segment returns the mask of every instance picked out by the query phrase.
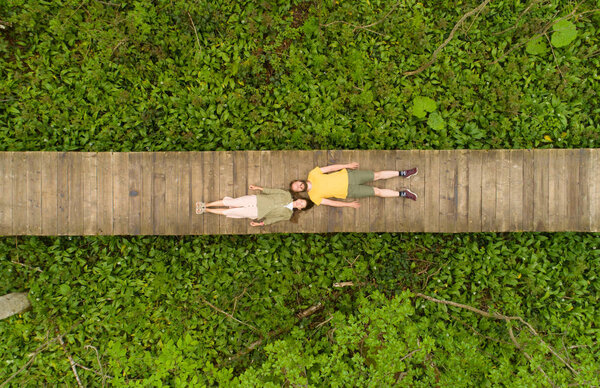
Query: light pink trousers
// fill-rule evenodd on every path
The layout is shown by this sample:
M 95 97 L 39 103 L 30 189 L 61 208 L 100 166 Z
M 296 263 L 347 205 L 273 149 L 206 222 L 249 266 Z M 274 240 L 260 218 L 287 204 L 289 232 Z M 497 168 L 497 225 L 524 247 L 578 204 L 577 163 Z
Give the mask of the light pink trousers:
M 233 207 L 222 212 L 229 218 L 243 218 L 256 219 L 258 215 L 257 206 L 257 199 L 255 195 L 246 195 L 238 198 L 224 197 L 223 202 L 226 206 Z

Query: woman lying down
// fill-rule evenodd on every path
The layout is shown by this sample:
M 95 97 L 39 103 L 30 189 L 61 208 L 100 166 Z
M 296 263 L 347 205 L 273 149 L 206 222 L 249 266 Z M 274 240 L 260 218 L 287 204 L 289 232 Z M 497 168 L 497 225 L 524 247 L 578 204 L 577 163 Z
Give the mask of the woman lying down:
M 262 226 L 281 221 L 289 221 L 297 223 L 301 212 L 311 209 L 315 204 L 309 199 L 299 197 L 295 199 L 292 198 L 292 194 L 288 191 L 277 189 L 264 188 L 250 184 L 249 189 L 260 191 L 260 193 L 255 195 L 248 195 L 236 198 L 225 197 L 221 200 L 208 203 L 200 202 L 196 202 L 196 214 L 211 213 L 225 216 L 229 218 L 246 218 L 254 220 L 250 222 L 250 226 Z

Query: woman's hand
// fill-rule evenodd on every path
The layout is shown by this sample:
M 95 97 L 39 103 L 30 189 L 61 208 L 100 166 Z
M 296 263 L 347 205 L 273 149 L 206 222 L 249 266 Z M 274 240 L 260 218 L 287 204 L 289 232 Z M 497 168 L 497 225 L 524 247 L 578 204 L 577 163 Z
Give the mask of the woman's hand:
M 249 190 L 258 190 L 262 191 L 263 189 L 262 187 L 254 185 L 250 184 L 252 185 L 249 185 Z
M 250 225 L 254 227 L 260 226 L 264 226 L 264 222 L 256 222 L 252 221 L 251 220 Z
M 357 169 L 359 167 L 359 163 L 355 162 L 353 162 L 346 165 L 347 170 L 348 169 Z
M 352 208 L 357 209 L 360 207 L 360 203 L 358 201 L 354 201 L 352 202 L 348 202 L 348 205 L 347 206 Z

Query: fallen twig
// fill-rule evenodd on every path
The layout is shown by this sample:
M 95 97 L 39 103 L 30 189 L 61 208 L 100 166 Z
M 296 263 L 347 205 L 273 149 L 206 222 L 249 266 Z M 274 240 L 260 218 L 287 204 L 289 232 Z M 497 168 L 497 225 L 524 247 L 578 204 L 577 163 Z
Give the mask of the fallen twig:
M 197 31 L 196 27 L 191 16 L 189 12 L 186 11 L 190 21 L 194 30 L 196 39 L 198 46 L 199 53 L 201 53 L 201 47 Z
M 70 363 L 71 368 L 75 377 L 79 387 L 83 388 L 81 381 L 77 372 L 76 365 L 74 364 L 76 364 L 71 356 L 67 351 L 65 344 L 62 338 L 63 337 L 59 335 L 58 340 L 62 347 Z
M 417 69 L 413 71 L 404 72 L 403 75 L 408 76 L 416 75 L 420 73 L 432 65 L 436 60 L 438 55 L 453 38 L 456 32 L 459 28 L 464 22 L 469 17 L 474 14 L 479 14 L 487 5 L 491 0 L 486 0 L 475 8 L 463 15 L 455 25 L 446 39 L 433 53 L 429 60 L 423 64 Z
M 263 336 L 260 330 L 254 326 L 245 322 L 242 321 L 234 317 L 232 314 L 228 313 L 212 304 L 205 299 L 201 297 L 200 297 L 203 302 L 212 308 L 216 311 L 221 313 L 225 315 L 231 319 L 239 323 L 248 327 L 254 331 L 262 337 Z
M 491 313 L 471 306 L 451 301 L 437 299 L 430 296 L 419 293 L 415 293 L 416 296 L 441 304 L 448 305 L 468 310 L 488 318 L 491 318 L 504 321 L 508 324 L 510 329 L 510 321 L 519 321 L 529 329 L 530 333 L 536 337 L 544 346 L 568 368 L 573 374 L 580 374 L 572 366 L 549 345 L 541 337 L 538 332 L 534 329 L 532 325 L 519 316 L 509 316 L 501 314 L 495 312 Z M 509 329 L 509 335 L 511 332 Z

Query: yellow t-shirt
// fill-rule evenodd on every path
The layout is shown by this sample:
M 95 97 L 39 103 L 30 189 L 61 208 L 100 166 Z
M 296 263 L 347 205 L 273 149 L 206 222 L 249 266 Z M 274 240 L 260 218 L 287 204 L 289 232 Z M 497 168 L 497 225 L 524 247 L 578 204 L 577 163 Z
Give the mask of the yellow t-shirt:
M 318 166 L 309 172 L 308 179 L 312 186 L 308 193 L 309 197 L 316 205 L 320 205 L 323 198 L 328 198 L 333 197 L 343 199 L 347 198 L 348 186 L 348 174 L 346 169 L 344 169 L 331 173 L 324 174 Z

